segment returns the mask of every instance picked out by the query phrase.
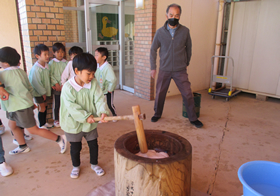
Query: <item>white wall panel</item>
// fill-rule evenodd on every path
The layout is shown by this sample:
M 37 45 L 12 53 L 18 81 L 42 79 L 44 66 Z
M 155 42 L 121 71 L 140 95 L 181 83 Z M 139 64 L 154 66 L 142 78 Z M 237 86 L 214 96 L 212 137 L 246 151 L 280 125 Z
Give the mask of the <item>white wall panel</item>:
M 230 49 L 229 54 L 234 60 L 235 64 L 234 86 L 252 91 L 273 94 L 280 94 L 279 80 L 280 70 L 280 25 L 279 21 L 280 15 L 280 1 L 276 0 L 261 0 L 263 1 L 239 2 L 235 3 L 232 30 L 232 35 L 230 41 Z
M 6 0 L 0 0 L 0 48 L 7 46 L 14 47 L 21 56 L 22 58 L 22 53 L 20 39 L 20 35 L 18 23 L 17 12 L 16 1 Z M 19 67 L 23 68 L 23 62 L 21 57 L 21 66 Z
M 235 65 L 233 82 L 233 86 L 241 88 L 248 89 L 249 88 L 249 84 L 251 71 L 254 52 L 256 35 L 257 33 L 258 22 L 258 18 L 260 10 L 260 1 L 254 1 L 252 2 L 247 2 L 235 3 L 234 9 L 232 29 L 232 35 L 230 43 L 230 50 L 229 54 L 234 60 Z
M 280 67 L 280 21 L 279 23 L 280 15 L 280 1 L 276 0 L 262 0 L 261 3 L 261 8 L 259 17 L 259 21 L 255 46 L 255 50 L 253 60 L 253 64 L 250 81 L 249 88 L 251 90 L 272 94 L 276 94 L 279 79 Z

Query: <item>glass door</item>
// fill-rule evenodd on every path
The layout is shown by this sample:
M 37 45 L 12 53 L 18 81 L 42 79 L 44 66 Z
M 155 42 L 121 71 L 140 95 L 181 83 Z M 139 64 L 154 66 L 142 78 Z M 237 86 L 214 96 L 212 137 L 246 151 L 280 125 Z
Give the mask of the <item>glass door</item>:
M 66 38 L 66 46 L 72 47 L 74 45 L 80 46 L 86 51 L 93 54 L 97 47 L 105 47 L 109 50 L 109 55 L 107 60 L 112 66 L 118 79 L 118 88 L 134 93 L 134 62 L 133 58 L 134 54 L 134 0 L 122 1 L 124 0 L 77 0 L 77 7 L 64 7 L 64 12 L 74 12 L 77 16 L 77 33 L 73 32 L 73 34 L 78 34 L 79 40 L 78 38 L 74 41 Z M 70 31 L 75 28 L 72 24 L 69 28 Z M 64 18 L 68 21 L 68 16 Z M 68 32 L 66 27 L 66 29 L 66 35 Z
M 124 2 L 125 11 L 124 20 L 124 59 L 123 74 L 124 80 L 123 79 L 124 88 L 122 89 L 126 89 L 131 92 L 134 92 L 134 14 L 135 0 L 128 0 Z
M 87 52 L 94 54 L 96 48 L 101 47 L 105 47 L 109 50 L 109 55 L 107 60 L 109 64 L 113 67 L 115 74 L 118 79 L 118 84 L 117 88 L 122 88 L 121 84 L 122 80 L 121 80 L 120 76 L 122 61 L 120 47 L 121 42 L 119 38 L 121 33 L 119 18 L 120 17 L 119 12 L 119 1 L 101 0 L 103 1 L 97 0 L 86 0 L 85 3 L 86 26 L 87 34 Z

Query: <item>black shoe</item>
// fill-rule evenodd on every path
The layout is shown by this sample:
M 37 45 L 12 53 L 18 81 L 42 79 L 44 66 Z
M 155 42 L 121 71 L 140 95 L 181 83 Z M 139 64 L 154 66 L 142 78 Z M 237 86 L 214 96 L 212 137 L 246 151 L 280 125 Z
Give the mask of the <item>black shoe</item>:
M 157 122 L 161 117 L 152 116 L 154 117 L 151 118 L 151 122 Z
M 202 122 L 201 122 L 198 120 L 194 121 L 190 121 L 191 123 L 192 124 L 196 126 L 197 128 L 201 128 L 203 126 Z

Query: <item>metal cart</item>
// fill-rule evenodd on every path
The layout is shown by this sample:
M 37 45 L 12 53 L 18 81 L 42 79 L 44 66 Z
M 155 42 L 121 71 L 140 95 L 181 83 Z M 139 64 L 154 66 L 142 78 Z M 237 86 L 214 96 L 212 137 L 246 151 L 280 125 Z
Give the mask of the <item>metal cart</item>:
M 212 56 L 211 60 L 212 64 L 211 72 L 210 87 L 208 91 L 208 94 L 212 95 L 213 100 L 214 99 L 216 95 L 217 96 L 225 97 L 227 102 L 229 99 L 230 98 L 235 96 L 242 91 L 239 90 L 237 90 L 232 86 L 232 82 L 234 70 L 234 62 L 232 57 L 228 56 Z M 224 74 L 222 75 L 215 75 L 213 74 L 214 64 L 214 60 L 215 58 L 219 58 L 230 59 L 231 63 L 228 64 L 231 64 L 233 69 L 232 68 L 231 76 L 227 76 Z M 213 82 L 222 83 L 223 85 L 222 87 L 214 90 L 212 90 L 212 84 Z M 226 88 L 226 84 L 230 85 L 230 89 Z M 225 73 L 225 71 L 223 72 Z

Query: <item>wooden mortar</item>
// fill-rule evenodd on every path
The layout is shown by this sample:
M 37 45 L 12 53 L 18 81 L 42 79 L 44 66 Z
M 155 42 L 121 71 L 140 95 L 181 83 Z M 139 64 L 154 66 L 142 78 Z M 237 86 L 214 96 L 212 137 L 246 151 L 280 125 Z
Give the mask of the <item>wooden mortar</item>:
M 173 195 L 180 196 L 190 196 L 191 192 L 191 180 L 192 158 L 192 148 L 190 143 L 184 138 L 178 135 L 169 132 L 156 130 L 145 130 L 145 134 L 146 136 L 148 149 L 161 149 L 169 154 L 169 158 L 159 159 L 151 159 L 134 155 L 140 151 L 136 133 L 136 131 L 125 134 L 118 138 L 115 143 L 114 154 L 115 180 L 115 190 L 116 196 L 169 196 Z

